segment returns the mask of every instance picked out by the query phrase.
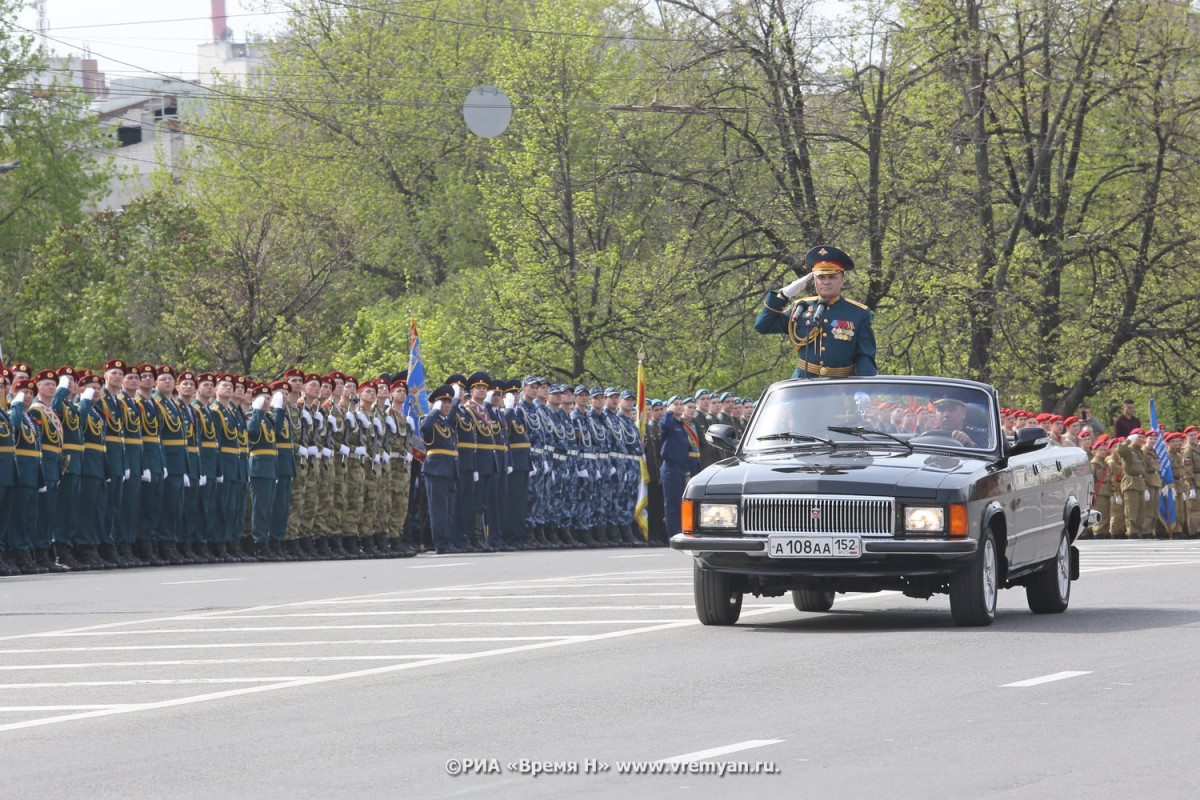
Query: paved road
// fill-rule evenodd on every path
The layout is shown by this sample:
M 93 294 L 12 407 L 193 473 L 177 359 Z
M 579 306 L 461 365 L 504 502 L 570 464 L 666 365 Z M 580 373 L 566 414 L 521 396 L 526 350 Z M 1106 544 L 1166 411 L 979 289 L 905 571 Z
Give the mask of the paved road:
M 988 629 L 955 629 L 944 597 L 922 602 L 893 594 L 841 596 L 829 614 L 797 613 L 786 598 L 747 599 L 739 626 L 707 629 L 694 621 L 689 557 L 669 551 L 584 551 L 431 557 L 410 560 L 202 566 L 0 580 L 0 774 L 5 798 L 603 797 L 1026 798 L 1031 797 L 1194 798 L 1200 790 L 1192 751 L 1200 736 L 1200 702 L 1194 689 L 1200 656 L 1200 542 L 1086 542 L 1070 611 L 1060 616 L 1032 616 L 1019 589 L 1002 592 L 998 621 Z M 532 776 L 534 764 L 578 770 L 573 774 Z M 703 774 L 720 768 L 769 770 L 771 774 Z M 668 774 L 622 774 L 623 768 L 676 771 Z M 470 774 L 447 775 L 448 760 Z

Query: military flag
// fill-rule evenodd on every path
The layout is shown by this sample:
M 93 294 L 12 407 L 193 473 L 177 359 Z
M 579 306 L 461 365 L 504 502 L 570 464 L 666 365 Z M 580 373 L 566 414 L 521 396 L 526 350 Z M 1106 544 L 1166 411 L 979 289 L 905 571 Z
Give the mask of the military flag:
M 649 470 L 643 453 L 639 458 L 641 480 L 638 487 L 637 501 L 635 507 L 635 519 L 641 530 L 644 539 L 648 540 L 649 533 L 648 505 L 649 501 L 648 490 L 650 479 Z M 639 348 L 638 359 L 637 390 L 637 425 L 639 432 L 639 441 L 644 443 L 646 420 L 646 396 L 644 366 L 644 352 Z
M 410 352 L 408 362 L 408 393 L 403 409 L 404 415 L 420 419 L 429 413 L 428 393 L 418 331 L 414 319 L 411 319 Z
M 1155 400 L 1151 396 L 1150 401 L 1150 420 L 1151 428 L 1160 434 L 1155 438 L 1155 452 L 1158 458 L 1160 475 L 1162 476 L 1163 488 L 1158 499 L 1159 517 L 1169 534 L 1173 532 L 1176 522 L 1174 476 L 1164 436 L 1157 420 Z

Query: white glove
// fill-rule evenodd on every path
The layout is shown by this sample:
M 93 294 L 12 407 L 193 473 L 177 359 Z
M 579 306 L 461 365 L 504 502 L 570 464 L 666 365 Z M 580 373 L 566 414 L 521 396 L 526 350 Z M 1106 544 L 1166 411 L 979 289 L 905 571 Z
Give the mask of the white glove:
M 272 409 L 283 409 L 285 402 L 285 395 L 281 392 L 276 392 L 272 397 L 270 402 Z
M 485 395 L 485 404 L 490 405 L 492 399 L 494 395 L 494 391 L 488 390 Z
M 260 411 L 266 406 L 267 399 L 265 395 L 260 395 L 256 397 L 252 403 L 252 409 Z
M 123 480 L 128 480 L 130 477 L 130 468 L 129 470 L 128 468 L 124 470 Z M 165 471 L 164 469 L 164 473 L 165 475 Z
M 206 486 L 207 482 L 207 475 L 200 475 L 198 486 L 202 487 Z
M 1171 489 L 1167 486 L 1163 486 L 1160 490 L 1160 495 L 1164 497 L 1169 496 Z
M 38 489 L 39 494 L 42 493 L 47 493 L 49 487 L 43 486 Z
M 349 456 L 351 451 L 347 445 L 343 444 L 339 446 L 338 453 L 344 457 Z
M 141 482 L 151 482 L 152 479 L 150 470 L 147 468 L 142 471 L 141 476 Z
M 386 420 L 389 430 L 393 433 L 397 433 L 397 426 L 394 417 L 389 415 Z
M 368 427 L 370 423 L 364 412 L 358 411 L 356 415 L 359 421 L 364 428 Z
M 223 484 L 224 480 L 224 475 L 220 475 L 216 477 L 216 482 L 218 485 Z
M 378 454 L 374 456 L 371 459 L 374 464 L 378 465 L 379 464 L 381 460 L 381 456 Z
M 479 479 L 479 475 L 478 471 L 474 471 L 476 472 L 473 472 L 473 481 L 477 483 Z
M 1123 499 L 1121 495 L 1114 495 L 1113 498 L 1113 502 L 1117 505 L 1123 505 Z
M 191 487 L 191 483 L 189 475 L 185 472 L 182 477 L 183 479 L 183 485 L 186 489 Z
M 795 297 L 814 277 L 812 273 L 808 274 L 792 282 L 782 289 L 780 293 L 789 299 Z
M 332 449 L 328 448 L 322 448 L 321 453 L 323 457 L 327 459 L 332 458 L 333 453 Z
M 313 413 L 313 418 L 319 423 L 324 423 L 325 419 L 324 415 L 321 412 L 317 411 Z
M 1144 501 L 1149 501 L 1151 497 L 1149 490 L 1148 489 L 1143 492 L 1144 497 Z
M 462 387 L 457 383 L 453 385 L 454 399 L 459 399 L 462 394 Z
M 59 377 L 57 385 L 59 389 L 69 388 L 70 382 L 70 377 L 64 374 L 63 376 Z
M 581 478 L 588 478 L 589 476 L 588 470 L 586 468 L 579 470 L 578 476 Z
M 615 476 L 617 471 L 615 467 L 610 467 L 609 471 L 609 475 L 610 477 Z
M 503 404 L 504 408 L 509 409 L 514 409 L 516 401 L 516 396 L 512 394 L 506 394 L 504 398 Z
M 312 416 L 307 409 L 301 409 L 301 415 L 305 422 L 311 425 L 313 421 L 313 417 Z
M 365 446 L 359 445 L 354 450 L 354 455 L 358 457 L 365 457 L 367 454 Z
M 386 465 L 390 464 L 391 457 L 389 452 L 385 452 L 381 454 L 383 463 Z
M 328 417 L 328 423 L 335 434 L 339 431 L 339 429 L 337 421 L 337 417 L 331 413 Z
M 413 459 L 413 456 L 411 452 L 412 451 L 410 451 L 405 454 L 405 460 L 406 464 L 410 464 Z
M 538 468 L 536 463 L 532 464 L 530 475 L 535 476 L 539 474 Z
M 381 436 L 383 435 L 383 427 L 382 420 L 377 417 L 372 420 L 373 427 L 375 428 L 377 434 Z
M 507 475 L 512 475 L 512 467 L 506 467 L 507 471 L 503 474 Z
M 90 401 L 94 399 L 96 392 L 95 388 L 92 386 L 90 386 L 84 390 L 81 395 L 81 399 Z
M 352 430 L 358 427 L 358 423 L 354 421 L 354 414 L 352 413 L 346 415 L 346 427 Z
M 556 482 L 557 479 L 555 473 L 551 472 L 549 474 L 550 482 L 552 483 Z
M 1196 492 L 1195 488 L 1193 488 L 1189 491 L 1188 498 L 1191 499 L 1195 499 L 1197 495 L 1196 496 Z
M 163 470 L 163 479 L 166 480 L 168 476 L 168 471 L 166 467 L 164 467 Z M 128 470 L 126 470 L 126 477 L 128 477 Z

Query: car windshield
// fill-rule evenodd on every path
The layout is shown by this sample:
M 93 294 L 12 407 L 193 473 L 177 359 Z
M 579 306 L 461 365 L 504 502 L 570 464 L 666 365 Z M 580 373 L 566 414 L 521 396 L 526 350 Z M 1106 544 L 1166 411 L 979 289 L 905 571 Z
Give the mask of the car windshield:
M 921 446 L 978 449 L 992 449 L 997 439 L 990 396 L 982 390 L 967 386 L 893 382 L 854 382 L 834 383 L 814 381 L 772 389 L 765 398 L 743 440 L 743 449 L 748 452 L 761 452 L 788 447 L 819 447 L 825 439 L 837 444 L 896 446 L 896 438 L 916 448 Z

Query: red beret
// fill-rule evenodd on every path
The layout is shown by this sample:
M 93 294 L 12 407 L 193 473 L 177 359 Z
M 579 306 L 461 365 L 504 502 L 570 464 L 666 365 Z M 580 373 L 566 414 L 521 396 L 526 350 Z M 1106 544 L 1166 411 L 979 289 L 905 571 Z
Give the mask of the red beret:
M 254 397 L 263 396 L 268 396 L 272 393 L 268 384 L 255 384 L 251 391 L 251 392 Z
M 1130 435 L 1146 435 L 1147 432 L 1141 428 L 1137 428 L 1130 431 Z
M 25 389 L 35 390 L 35 382 L 29 378 L 21 378 L 14 383 L 13 388 L 14 393 L 19 392 Z
M 1189 425 L 1183 429 L 1183 433 L 1186 434 L 1191 432 L 1196 431 L 1200 432 L 1200 428 L 1194 425 Z
M 289 383 L 285 380 L 278 380 L 270 383 L 268 386 L 270 392 L 282 391 L 285 392 L 289 391 L 290 387 Z
M 80 388 L 84 388 L 91 385 L 100 386 L 102 382 L 100 376 L 94 374 L 89 373 L 85 374 L 81 374 L 78 380 Z
M 180 382 L 185 381 L 189 381 L 197 382 L 196 377 L 194 373 L 190 371 L 184 371 L 179 373 L 177 380 Z
M 195 380 L 197 384 L 205 382 L 210 382 L 215 383 L 217 378 L 211 373 L 204 372 L 206 373 L 201 373 L 195 376 Z
M 13 374 L 20 372 L 24 372 L 27 376 L 32 374 L 32 371 L 28 364 L 22 362 L 18 362 L 11 365 L 10 369 Z
M 1080 421 L 1077 416 L 1067 416 L 1063 421 L 1064 425 L 1067 426 Z
M 304 375 L 303 371 L 294 367 L 290 368 L 283 373 L 283 379 L 287 380 L 288 379 L 293 377 L 297 377 L 303 379 Z
M 314 382 L 321 383 L 325 380 L 321 375 L 314 373 L 307 374 L 303 377 L 304 383 Z
M 342 379 L 344 383 L 349 383 L 355 385 L 356 387 L 359 385 L 357 380 L 354 376 L 350 375 L 343 375 Z
M 77 374 L 76 370 L 71 365 L 62 365 L 56 371 L 56 375 L 61 378 L 63 375 L 76 376 Z
M 174 376 L 176 374 L 174 369 L 171 365 L 163 364 L 157 367 L 154 372 L 155 376 L 170 375 Z
M 45 380 L 57 382 L 58 376 L 54 370 L 48 369 L 38 371 L 33 380 L 35 384 Z
M 407 391 L 407 383 L 405 379 L 397 379 L 390 384 L 389 391 L 393 392 L 400 388 L 405 388 Z
M 128 369 L 128 365 L 122 359 L 111 359 L 104 364 L 103 371 L 106 372 L 110 370 L 117 369 L 123 372 Z

